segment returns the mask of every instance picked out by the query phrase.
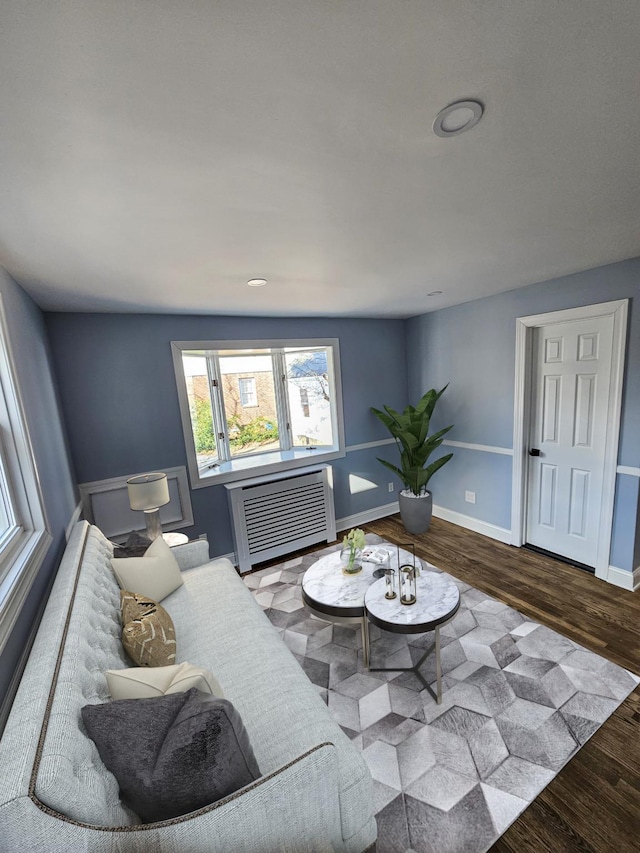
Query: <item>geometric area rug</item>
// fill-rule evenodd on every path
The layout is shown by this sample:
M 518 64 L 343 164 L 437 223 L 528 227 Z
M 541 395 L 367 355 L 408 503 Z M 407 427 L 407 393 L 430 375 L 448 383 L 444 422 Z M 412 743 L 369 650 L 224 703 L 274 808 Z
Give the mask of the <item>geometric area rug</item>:
M 438 706 L 414 674 L 405 672 L 368 672 L 363 664 L 360 627 L 328 623 L 311 615 L 301 600 L 301 576 L 321 555 L 341 547 L 335 545 L 244 576 L 245 583 L 315 686 L 344 731 L 362 752 L 373 777 L 379 853 L 485 853 L 640 682 L 640 678 L 548 628 L 530 620 L 511 607 L 454 578 L 461 594 L 461 605 L 453 621 L 441 628 L 442 704 Z M 433 640 L 433 634 L 410 635 L 392 634 L 371 625 L 371 658 L 373 666 L 412 666 Z M 435 687 L 433 655 L 422 667 L 423 676 Z M 367 534 L 368 545 L 382 542 L 379 536 Z M 423 560 L 426 569 L 440 571 Z

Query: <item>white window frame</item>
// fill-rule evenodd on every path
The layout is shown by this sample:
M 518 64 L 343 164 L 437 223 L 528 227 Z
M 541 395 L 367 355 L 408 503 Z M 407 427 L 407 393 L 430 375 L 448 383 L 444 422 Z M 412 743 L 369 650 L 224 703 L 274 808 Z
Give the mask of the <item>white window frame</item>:
M 171 342 L 183 431 L 191 485 L 195 489 L 288 470 L 329 461 L 346 455 L 344 433 L 339 347 L 339 341 L 335 338 L 316 339 L 287 339 L 216 341 L 175 341 Z M 185 377 L 182 358 L 184 353 L 193 351 L 212 352 L 228 350 L 299 349 L 326 347 L 331 362 L 335 400 L 332 410 L 334 444 L 330 446 L 291 447 L 287 449 L 249 454 L 229 460 L 214 462 L 209 469 L 199 470 L 193 435 Z M 285 404 L 285 411 L 277 411 L 280 425 L 291 421 Z M 215 356 L 210 361 L 216 362 Z
M 22 607 L 36 577 L 52 538 L 44 507 L 36 463 L 29 434 L 13 356 L 3 302 L 0 295 L 0 458 L 3 503 L 10 508 L 12 525 L 0 542 L 0 653 L 15 625 Z

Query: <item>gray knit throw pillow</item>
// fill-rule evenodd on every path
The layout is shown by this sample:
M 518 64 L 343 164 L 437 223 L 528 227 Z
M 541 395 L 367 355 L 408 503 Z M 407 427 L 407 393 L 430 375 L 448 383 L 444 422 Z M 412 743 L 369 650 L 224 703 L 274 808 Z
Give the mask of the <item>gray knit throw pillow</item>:
M 147 549 L 151 544 L 151 540 L 145 535 L 132 531 L 124 544 L 114 547 L 113 558 L 139 557 L 144 555 Z
M 146 823 L 164 820 L 188 813 L 217 801 L 261 776 L 245 727 L 238 712 L 229 701 L 208 696 L 193 688 L 186 692 L 148 699 L 119 700 L 99 705 L 87 705 L 82 708 L 82 718 L 89 735 L 95 742 L 102 761 L 118 780 L 122 801 Z

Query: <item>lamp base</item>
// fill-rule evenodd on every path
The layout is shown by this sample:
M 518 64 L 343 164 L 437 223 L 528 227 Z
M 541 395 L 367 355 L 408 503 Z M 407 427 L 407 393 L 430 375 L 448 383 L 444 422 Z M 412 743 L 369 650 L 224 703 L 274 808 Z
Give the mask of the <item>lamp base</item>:
M 157 509 L 144 510 L 144 512 L 146 523 L 146 534 L 149 539 L 153 541 L 162 535 L 162 529 L 160 519 L 160 512 L 158 507 Z

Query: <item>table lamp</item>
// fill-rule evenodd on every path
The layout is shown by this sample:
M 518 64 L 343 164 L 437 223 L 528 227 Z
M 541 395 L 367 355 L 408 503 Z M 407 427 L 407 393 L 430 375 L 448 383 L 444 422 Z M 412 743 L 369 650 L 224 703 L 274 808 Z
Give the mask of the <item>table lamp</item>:
M 152 541 L 162 535 L 159 507 L 168 504 L 170 500 L 167 477 L 165 473 L 159 472 L 153 472 L 132 477 L 127 480 L 127 484 L 130 506 L 132 510 L 143 511 L 145 514 L 147 535 Z

